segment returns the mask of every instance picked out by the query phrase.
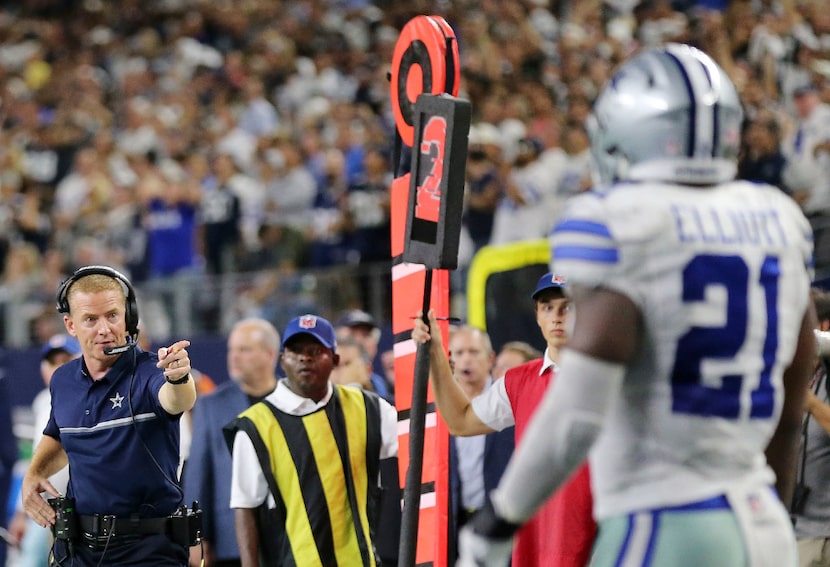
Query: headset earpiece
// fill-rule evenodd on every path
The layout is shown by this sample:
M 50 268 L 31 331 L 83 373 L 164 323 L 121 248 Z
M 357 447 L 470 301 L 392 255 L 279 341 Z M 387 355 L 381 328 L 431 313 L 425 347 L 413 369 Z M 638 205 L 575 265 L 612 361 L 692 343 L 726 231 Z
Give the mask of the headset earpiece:
M 117 270 L 106 266 L 92 265 L 78 269 L 60 285 L 56 298 L 56 308 L 59 313 L 69 313 L 68 293 L 72 285 L 83 277 L 96 274 L 108 276 L 116 280 L 124 286 L 126 298 L 125 307 L 125 323 L 128 334 L 133 338 L 137 336 L 139 318 L 135 290 L 127 277 Z

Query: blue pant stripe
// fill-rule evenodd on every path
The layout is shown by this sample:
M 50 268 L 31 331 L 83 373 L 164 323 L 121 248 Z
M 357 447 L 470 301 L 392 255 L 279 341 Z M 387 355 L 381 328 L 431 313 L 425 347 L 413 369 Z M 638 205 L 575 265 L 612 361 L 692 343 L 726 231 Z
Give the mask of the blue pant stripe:
M 628 549 L 633 532 L 634 526 L 634 514 L 629 514 L 627 520 L 627 528 L 624 540 L 620 549 L 620 551 L 615 564 L 615 567 L 621 567 L 625 558 Z
M 660 516 L 660 512 L 654 511 L 651 515 L 652 520 L 651 527 L 651 531 L 648 542 L 645 555 L 643 559 L 642 566 L 647 567 L 651 565 L 653 559 L 656 546 L 659 528 Z

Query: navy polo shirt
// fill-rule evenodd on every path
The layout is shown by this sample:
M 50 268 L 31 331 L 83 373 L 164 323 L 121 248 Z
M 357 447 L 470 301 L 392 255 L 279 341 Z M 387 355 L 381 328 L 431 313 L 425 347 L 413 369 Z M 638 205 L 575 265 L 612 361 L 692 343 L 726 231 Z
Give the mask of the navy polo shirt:
M 67 495 L 75 498 L 77 512 L 82 515 L 109 514 L 120 516 L 162 517 L 171 514 L 181 502 L 181 491 L 174 485 L 179 458 L 179 415 L 171 416 L 159 405 L 158 392 L 166 381 L 161 369 L 156 368 L 157 356 L 136 348 L 120 356 L 103 378 L 97 381 L 92 381 L 81 356 L 57 369 L 50 384 L 52 412 L 44 433 L 58 440 L 69 456 L 70 478 Z

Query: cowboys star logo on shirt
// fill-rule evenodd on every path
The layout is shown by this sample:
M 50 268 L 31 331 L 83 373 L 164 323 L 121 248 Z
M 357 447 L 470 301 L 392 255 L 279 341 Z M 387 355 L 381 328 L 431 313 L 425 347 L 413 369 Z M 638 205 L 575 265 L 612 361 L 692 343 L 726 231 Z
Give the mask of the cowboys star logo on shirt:
M 311 329 L 316 327 L 317 318 L 313 316 L 304 316 L 300 318 L 298 323 L 300 328 L 307 329 Z
M 121 394 L 117 392 L 115 396 L 109 399 L 112 403 L 113 404 L 111 409 L 121 408 L 122 406 L 122 402 L 124 399 L 124 397 L 120 395 Z

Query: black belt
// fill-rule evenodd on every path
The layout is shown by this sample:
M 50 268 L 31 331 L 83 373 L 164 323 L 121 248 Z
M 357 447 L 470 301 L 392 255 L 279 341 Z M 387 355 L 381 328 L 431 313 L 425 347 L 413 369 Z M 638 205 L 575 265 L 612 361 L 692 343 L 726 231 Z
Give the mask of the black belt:
M 89 542 L 93 541 L 98 542 L 114 537 L 156 534 L 167 534 L 169 523 L 169 518 L 135 518 L 96 514 L 91 516 L 80 515 L 80 525 L 84 540 Z

